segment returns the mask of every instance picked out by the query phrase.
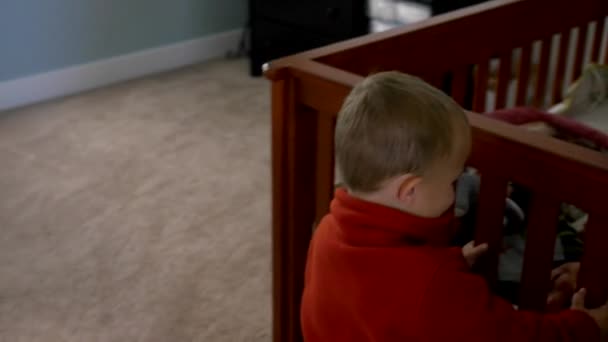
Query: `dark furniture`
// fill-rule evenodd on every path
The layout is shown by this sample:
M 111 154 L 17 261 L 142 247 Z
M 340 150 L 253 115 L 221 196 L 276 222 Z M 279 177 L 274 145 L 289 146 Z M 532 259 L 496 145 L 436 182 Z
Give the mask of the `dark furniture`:
M 252 76 L 259 76 L 262 72 L 262 65 L 268 61 L 369 33 L 369 21 L 367 8 L 368 0 L 249 0 L 249 24 L 251 31 L 250 67 Z M 419 2 L 431 6 L 433 15 L 439 14 L 484 1 L 486 0 L 415 0 Z
M 250 53 L 251 65 L 251 74 L 257 76 L 261 75 L 261 66 L 270 60 L 318 47 L 342 40 L 362 35 L 368 33 L 368 22 L 366 14 L 366 0 L 250 0 L 249 4 L 251 35 L 251 49 Z

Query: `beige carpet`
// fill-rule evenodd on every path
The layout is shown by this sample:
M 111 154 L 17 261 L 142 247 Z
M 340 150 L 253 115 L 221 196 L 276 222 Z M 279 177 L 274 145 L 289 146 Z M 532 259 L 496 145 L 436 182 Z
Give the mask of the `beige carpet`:
M 269 85 L 263 78 L 249 79 L 246 60 L 213 62 L 90 92 L 85 94 L 10 112 L 0 113 L 0 341 L 14 342 L 27 341 L 123 341 L 270 341 L 270 187 Z

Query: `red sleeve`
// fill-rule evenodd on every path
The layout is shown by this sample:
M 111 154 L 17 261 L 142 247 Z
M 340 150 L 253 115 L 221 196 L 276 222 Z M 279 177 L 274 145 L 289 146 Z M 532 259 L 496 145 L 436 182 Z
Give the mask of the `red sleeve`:
M 423 299 L 420 329 L 422 329 L 421 334 L 426 342 L 447 341 L 486 342 L 490 341 L 505 342 L 533 342 L 573 342 L 578 341 L 591 342 L 600 341 L 600 331 L 594 320 L 584 312 L 568 310 L 552 314 L 543 314 L 532 312 L 515 310 L 510 303 L 490 293 L 485 281 L 482 277 L 468 272 L 448 271 L 439 270 Z

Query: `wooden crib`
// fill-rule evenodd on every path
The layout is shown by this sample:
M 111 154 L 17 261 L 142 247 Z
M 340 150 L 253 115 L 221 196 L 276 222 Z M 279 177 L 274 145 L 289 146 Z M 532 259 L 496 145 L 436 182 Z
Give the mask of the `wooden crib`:
M 267 65 L 265 74 L 272 82 L 273 300 L 274 342 L 300 341 L 299 308 L 307 249 L 315 224 L 328 210 L 334 187 L 334 169 L 333 136 L 336 117 L 343 100 L 353 86 L 366 75 L 379 70 L 398 70 L 419 76 L 444 90 L 470 112 L 474 144 L 469 164 L 481 172 L 481 186 L 477 222 L 476 241 L 490 243 L 491 251 L 483 260 L 481 269 L 491 285 L 496 284 L 498 253 L 501 237 L 506 185 L 511 180 L 533 191 L 519 303 L 522 309 L 543 310 L 549 289 L 559 204 L 565 202 L 575 205 L 591 215 L 586 225 L 584 254 L 578 284 L 589 289 L 588 306 L 596 306 L 604 302 L 608 295 L 608 191 L 608 157 L 595 151 L 487 118 L 477 113 L 487 110 L 487 93 L 492 80 L 492 62 L 498 62 L 493 108 L 517 105 L 532 105 L 543 108 L 560 100 L 563 88 L 579 76 L 584 63 L 591 62 L 608 63 L 608 56 L 602 34 L 608 13 L 608 0 L 498 0 L 457 11 L 416 24 L 343 42 L 274 61 Z M 509 83 L 517 84 L 512 100 L 508 97 Z M 538 57 L 532 52 L 539 47 Z

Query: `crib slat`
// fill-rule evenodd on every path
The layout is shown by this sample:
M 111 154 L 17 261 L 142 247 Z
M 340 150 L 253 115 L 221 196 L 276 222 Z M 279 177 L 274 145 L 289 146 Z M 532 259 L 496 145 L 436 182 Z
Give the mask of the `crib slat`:
M 292 313 L 298 312 L 299 308 L 298 298 L 293 298 L 301 293 L 303 285 L 303 272 L 305 267 L 308 245 L 312 235 L 312 228 L 314 224 L 315 210 L 314 202 L 315 198 L 314 191 L 310 191 L 315 185 L 315 146 L 318 112 L 310 107 L 299 105 L 294 105 L 293 114 L 289 117 L 287 134 L 289 142 L 287 157 L 291 177 L 288 180 L 288 196 L 291 204 L 287 213 L 288 217 L 289 227 L 283 227 L 287 236 L 288 259 L 289 263 L 286 268 L 289 289 L 297 289 L 296 293 L 290 293 L 288 301 L 289 309 Z
M 602 40 L 605 22 L 605 17 L 602 17 L 601 19 L 596 22 L 596 26 L 595 33 L 593 41 L 591 57 L 591 62 L 594 63 L 599 63 Z
M 608 240 L 608 230 L 605 223 L 608 222 L 608 213 L 591 213 L 585 227 L 584 248 L 584 253 L 582 259 L 578 282 L 580 288 L 587 288 L 586 305 L 591 308 L 599 307 L 605 303 L 608 296 L 608 272 L 606 272 L 606 265 L 608 265 L 608 250 L 607 246 Z
M 537 194 L 533 196 L 529 212 L 529 217 L 527 227 L 526 243 L 520 293 L 520 309 L 542 311 L 546 308 L 546 301 L 547 295 L 551 287 L 551 281 L 550 276 L 552 268 L 554 250 L 555 246 L 557 222 L 560 206 L 560 202 L 550 197 L 542 196 Z
M 516 103 L 517 106 L 522 106 L 526 104 L 527 100 L 527 96 L 529 87 L 528 83 L 530 74 L 531 52 L 531 46 L 528 44 L 521 49 L 521 57 L 519 62 L 518 81 Z
M 558 55 L 558 59 L 553 87 L 552 92 L 551 103 L 556 103 L 561 101 L 564 77 L 565 72 L 566 68 L 566 64 L 568 57 L 568 51 L 570 36 L 570 30 L 566 30 L 561 33 L 559 49 Z
M 489 72 L 488 68 L 488 61 L 487 59 L 477 65 L 475 80 L 475 85 L 473 105 L 473 111 L 480 113 L 485 112 L 487 90 L 488 88 L 488 76 Z
M 503 55 L 500 60 L 498 79 L 498 84 L 496 92 L 496 98 L 495 109 L 500 109 L 505 107 L 506 103 L 507 93 L 511 79 L 511 70 L 512 66 L 511 59 L 511 52 Z
M 317 224 L 328 211 L 333 192 L 334 184 L 334 138 L 335 120 L 331 114 L 320 112 L 317 124 L 316 167 L 316 216 L 315 214 Z
M 467 87 L 468 75 L 468 69 L 465 67 L 461 67 L 456 69 L 452 72 L 451 93 L 451 97 L 460 105 L 464 107 L 465 105 Z
M 551 45 L 552 38 L 551 37 L 543 39 L 541 43 L 541 53 L 539 66 L 537 76 L 537 82 L 534 99 L 534 105 L 537 107 L 544 107 L 545 95 L 547 78 L 549 66 Z
M 475 240 L 477 244 L 484 243 L 488 243 L 489 249 L 487 253 L 479 260 L 475 266 L 476 271 L 480 272 L 485 275 L 491 287 L 497 286 L 497 276 L 498 256 L 502 246 L 503 221 L 505 206 L 505 199 L 508 180 L 503 178 L 487 174 L 482 174 L 481 179 L 480 190 L 478 202 L 478 213 L 476 225 Z
M 587 24 L 580 26 L 578 32 L 576 52 L 574 64 L 573 75 L 572 79 L 575 80 L 581 75 L 583 65 L 583 61 L 585 52 L 586 41 L 588 26 Z

